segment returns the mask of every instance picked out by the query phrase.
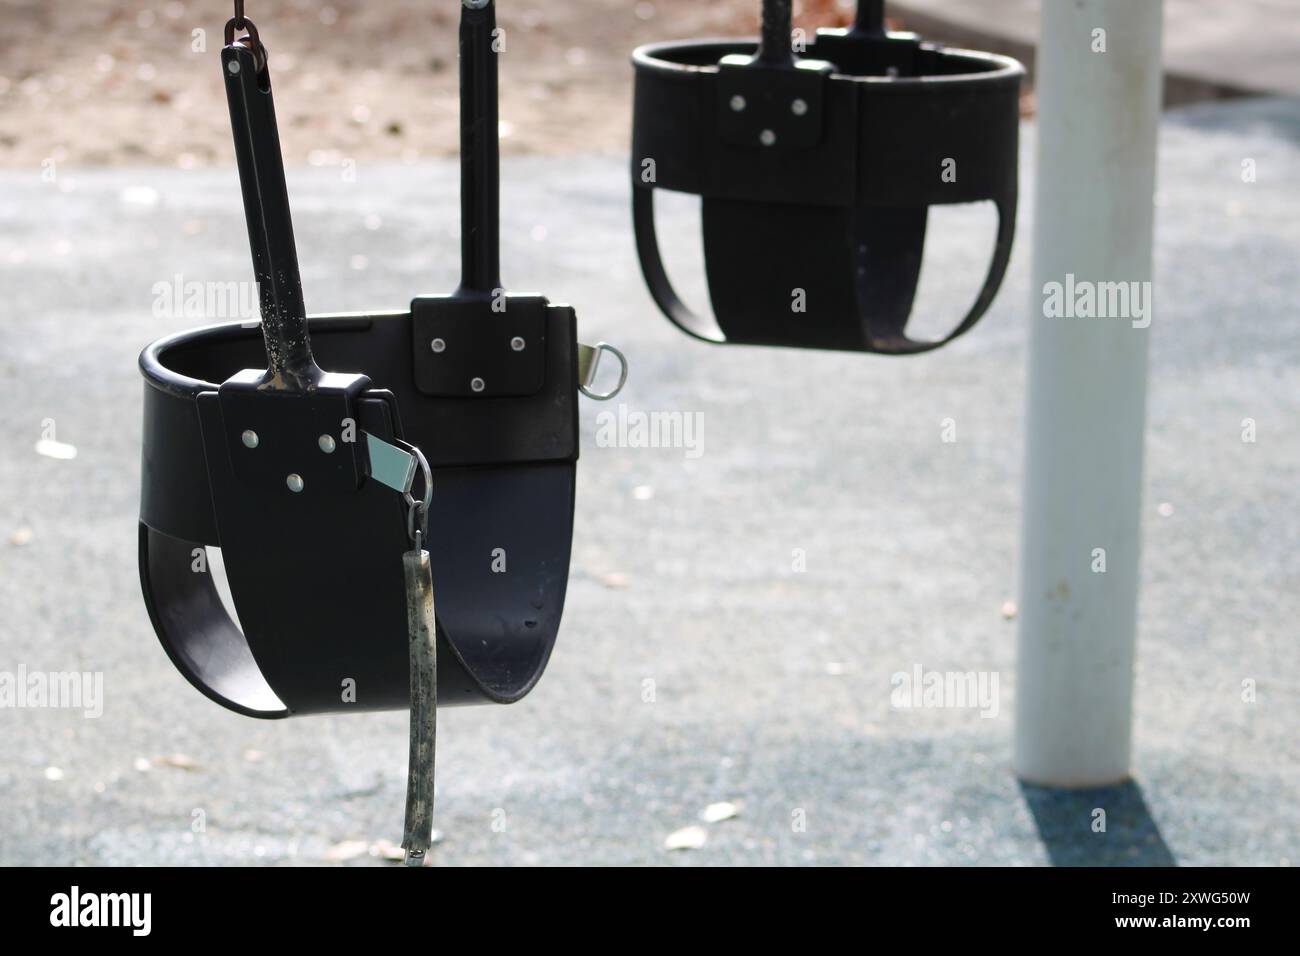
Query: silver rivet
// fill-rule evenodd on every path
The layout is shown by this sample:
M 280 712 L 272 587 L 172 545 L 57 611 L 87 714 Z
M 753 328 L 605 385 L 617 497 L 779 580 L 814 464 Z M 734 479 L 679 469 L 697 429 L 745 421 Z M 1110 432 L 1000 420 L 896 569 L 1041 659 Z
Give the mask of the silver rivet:
M 803 98 L 796 98 L 791 105 L 792 112 L 797 116 L 802 116 L 806 114 L 808 110 L 808 104 Z
M 303 491 L 304 487 L 304 481 L 300 475 L 294 473 L 287 476 L 286 481 L 287 486 L 291 492 L 298 493 Z
M 518 352 L 524 350 L 526 345 L 525 341 L 521 336 L 516 336 L 511 339 L 510 344 L 512 350 Z
M 257 433 L 251 429 L 243 431 L 241 438 L 244 445 L 248 448 L 253 449 L 258 447 L 260 439 Z
M 238 74 L 240 71 L 240 64 L 237 60 L 233 59 L 229 61 L 227 68 L 231 74 Z
M 470 381 L 471 389 L 475 392 L 482 392 L 485 387 L 485 381 L 480 377 L 475 377 Z
M 730 106 L 733 111 L 737 112 L 741 112 L 745 110 L 747 104 L 745 98 L 742 96 L 737 94 L 730 98 Z
M 318 440 L 318 444 L 321 450 L 327 454 L 332 454 L 336 449 L 336 441 L 330 434 L 322 434 Z
M 769 129 L 764 129 L 760 135 L 760 142 L 765 146 L 772 146 L 776 141 L 776 136 L 775 132 Z
M 446 347 L 445 341 L 441 338 L 434 338 L 431 343 L 431 348 L 434 353 L 441 353 L 445 351 Z

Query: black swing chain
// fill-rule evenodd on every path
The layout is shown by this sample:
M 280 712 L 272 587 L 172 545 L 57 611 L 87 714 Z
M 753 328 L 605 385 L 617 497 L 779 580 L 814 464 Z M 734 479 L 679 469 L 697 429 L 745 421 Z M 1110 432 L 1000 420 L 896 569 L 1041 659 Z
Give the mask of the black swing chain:
M 246 36 L 241 38 L 241 42 L 247 41 L 247 44 L 253 52 L 258 65 L 259 70 L 264 69 L 267 62 L 267 53 L 254 22 L 245 16 L 244 0 L 234 0 L 234 16 L 227 21 L 224 30 L 224 43 L 228 46 L 235 42 L 235 32 L 240 31 L 246 31 Z

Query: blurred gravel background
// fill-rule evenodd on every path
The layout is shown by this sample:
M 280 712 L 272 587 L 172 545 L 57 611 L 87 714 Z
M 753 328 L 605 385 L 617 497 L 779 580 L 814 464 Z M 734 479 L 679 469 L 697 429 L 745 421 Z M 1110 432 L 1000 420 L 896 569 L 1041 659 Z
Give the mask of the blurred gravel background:
M 43 164 L 162 164 L 185 168 L 234 162 L 218 57 L 223 28 L 233 9 L 229 0 L 0 0 L 0 166 L 38 168 Z M 406 163 L 457 153 L 457 0 L 384 0 L 379 4 L 340 0 L 247 0 L 246 15 L 256 23 L 269 52 L 286 161 L 335 167 L 345 161 Z M 590 154 L 624 151 L 630 127 L 631 49 L 655 40 L 757 33 L 756 0 L 511 0 L 497 7 L 505 46 L 500 63 L 502 147 L 507 154 Z M 851 22 L 851 0 L 799 0 L 796 23 L 806 29 Z

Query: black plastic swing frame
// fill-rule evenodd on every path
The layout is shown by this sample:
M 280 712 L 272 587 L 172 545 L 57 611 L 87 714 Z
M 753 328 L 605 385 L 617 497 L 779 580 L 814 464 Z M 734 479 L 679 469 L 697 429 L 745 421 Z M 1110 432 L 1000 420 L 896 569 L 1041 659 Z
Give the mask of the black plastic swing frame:
M 238 713 L 261 718 L 406 708 L 410 698 L 402 554 L 411 547 L 403 498 L 370 477 L 365 434 L 420 447 L 432 468 L 434 491 L 428 524 L 438 628 L 438 698 L 440 705 L 516 702 L 538 682 L 557 638 L 567 583 L 574 514 L 579 370 L 574 310 L 533 295 L 503 295 L 498 276 L 497 78 L 491 45 L 496 13 L 490 5 L 463 9 L 460 33 L 462 117 L 462 286 L 451 296 L 417 296 L 408 311 L 306 317 L 302 305 L 265 51 L 255 33 L 226 43 L 222 55 L 262 305 L 263 323 L 220 325 L 174 335 L 147 346 L 139 360 L 145 383 L 139 559 L 142 590 L 155 631 L 174 664 L 204 695 Z M 238 620 L 231 619 L 218 593 L 205 552 L 220 547 Z M 321 373 L 322 367 L 364 370 L 364 374 Z M 284 477 L 300 478 L 296 492 Z
M 705 40 L 644 45 L 633 53 L 635 80 L 632 158 L 633 216 L 642 271 L 656 304 L 680 329 L 703 341 L 911 354 L 935 349 L 969 330 L 983 315 L 996 294 L 1009 260 L 1016 214 L 1020 64 L 1006 56 L 940 47 L 911 34 L 884 31 L 882 0 L 862 0 L 852 29 L 819 30 L 799 57 L 790 52 L 790 0 L 765 0 L 762 40 Z M 906 334 L 919 275 L 929 205 L 993 202 L 999 220 L 991 262 L 975 302 L 946 337 L 928 342 Z M 656 188 L 701 195 L 705 264 L 713 317 L 698 314 L 683 303 L 666 274 L 655 225 L 654 194 Z

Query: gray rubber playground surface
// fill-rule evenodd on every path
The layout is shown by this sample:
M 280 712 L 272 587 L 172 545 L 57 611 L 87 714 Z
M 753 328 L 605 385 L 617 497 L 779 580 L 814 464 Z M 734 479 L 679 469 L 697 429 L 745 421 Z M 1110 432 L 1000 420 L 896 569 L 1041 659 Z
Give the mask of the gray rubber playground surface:
M 1133 785 L 1070 795 L 1019 787 L 1010 769 L 1016 624 L 1002 606 L 1015 599 L 1033 166 L 1026 167 L 1020 233 L 1010 276 L 985 323 L 949 349 L 912 360 L 705 346 L 676 333 L 652 308 L 634 261 L 623 161 L 611 159 L 518 160 L 505 165 L 506 283 L 576 304 L 584 339 L 618 343 L 634 365 L 622 402 L 632 411 L 678 411 L 702 415 L 702 451 L 597 446 L 599 405 L 585 401 L 572 577 L 560 643 L 540 687 L 517 707 L 445 711 L 439 722 L 438 863 L 1286 864 L 1300 860 L 1300 551 L 1300 436 L 1300 101 L 1272 100 L 1193 108 L 1167 115 L 1162 140 Z M 399 839 L 405 779 L 404 713 L 260 723 L 228 713 L 201 697 L 173 669 L 153 636 L 137 590 L 135 562 L 140 394 L 135 355 L 151 339 L 198 322 L 154 315 L 155 282 L 247 280 L 246 238 L 233 168 L 211 171 L 137 169 L 0 175 L 0 376 L 0 671 L 102 671 L 106 704 L 99 720 L 68 710 L 0 709 L 0 863 L 195 864 L 378 862 L 368 845 Z M 450 290 L 457 274 L 456 168 L 451 164 L 401 167 L 292 171 L 290 182 L 308 305 L 314 312 L 404 307 L 413 293 Z M 972 294 L 989 241 L 984 218 L 961 214 L 935 221 L 921 305 L 954 316 Z M 998 711 L 891 708 L 891 674 L 923 668 L 999 673 Z M 662 229 L 685 286 L 699 289 L 690 203 L 668 204 Z M 69 462 L 34 452 L 46 418 L 79 453 Z M 698 849 L 665 850 L 668 834 L 698 824 L 708 837 Z M 736 803 L 732 820 L 701 822 L 706 806 Z M 1090 831 L 1096 807 L 1107 809 L 1107 833 Z M 956 420 L 957 442 L 940 440 L 945 418 Z M 1241 441 L 1244 418 L 1256 421 L 1257 442 Z M 1245 158 L 1256 161 L 1257 182 L 1241 181 Z

